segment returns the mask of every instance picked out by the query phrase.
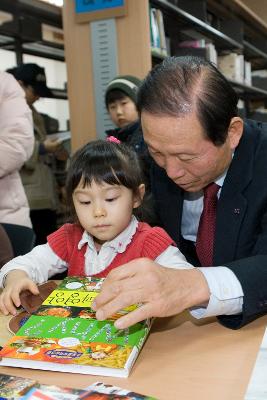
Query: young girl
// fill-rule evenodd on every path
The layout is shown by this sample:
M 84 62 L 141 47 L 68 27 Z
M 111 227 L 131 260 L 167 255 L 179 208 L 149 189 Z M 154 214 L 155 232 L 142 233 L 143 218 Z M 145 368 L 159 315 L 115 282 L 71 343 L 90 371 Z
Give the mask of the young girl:
M 69 168 L 67 180 L 67 193 L 75 221 L 71 224 L 66 224 L 49 236 L 46 244 L 37 246 L 28 254 L 14 258 L 3 267 L 0 272 L 0 285 L 5 288 L 0 296 L 0 308 L 5 315 L 9 313 L 16 314 L 16 307 L 20 306 L 19 294 L 24 290 L 28 289 L 34 294 L 38 294 L 37 284 L 43 283 L 54 275 L 67 270 L 69 275 L 105 277 L 112 269 L 139 257 L 147 257 L 156 261 L 161 265 L 173 268 L 193 268 L 174 245 L 172 240 L 163 229 L 156 227 L 152 228 L 148 224 L 139 222 L 132 212 L 141 205 L 145 190 L 140 167 L 136 153 L 124 145 L 105 140 L 97 140 L 87 144 L 74 155 Z

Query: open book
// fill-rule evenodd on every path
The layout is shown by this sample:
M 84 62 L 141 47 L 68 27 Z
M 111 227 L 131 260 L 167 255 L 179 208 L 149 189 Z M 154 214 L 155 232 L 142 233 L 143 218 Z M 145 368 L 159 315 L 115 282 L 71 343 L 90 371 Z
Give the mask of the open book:
M 108 320 L 102 321 L 95 320 L 95 313 L 90 306 L 100 290 L 103 280 L 91 277 L 67 277 L 62 282 L 47 298 L 42 304 L 26 321 L 19 329 L 14 337 L 10 339 L 0 352 L 1 361 L 0 365 L 67 372 L 108 376 L 127 377 L 134 362 L 148 334 L 151 324 L 148 320 L 140 322 L 125 330 L 117 330 L 114 326 L 114 320 L 138 306 L 134 305 L 121 311 Z
M 67 140 L 70 140 L 71 138 L 71 132 L 69 131 L 61 131 L 63 132 L 59 132 L 51 134 L 48 135 L 48 138 L 53 139 L 59 139 L 63 142 Z

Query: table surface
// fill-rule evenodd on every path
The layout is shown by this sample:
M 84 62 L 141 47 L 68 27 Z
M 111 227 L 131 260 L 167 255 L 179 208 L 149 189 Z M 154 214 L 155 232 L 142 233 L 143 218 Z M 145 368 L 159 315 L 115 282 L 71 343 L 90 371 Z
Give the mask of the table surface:
M 193 400 L 197 399 L 202 400 L 242 400 L 244 396 L 262 339 L 267 322 L 267 315 L 236 331 L 228 329 L 222 326 L 214 319 L 209 319 L 200 322 L 192 318 L 189 313 L 185 312 L 175 317 L 158 319 L 154 322 L 152 330 L 133 368 L 129 378 L 116 378 L 35 370 L 20 368 L 0 367 L 1 373 L 33 378 L 44 384 L 54 384 L 71 387 L 83 388 L 96 381 L 100 381 L 111 384 L 156 397 L 161 400 Z M 7 328 L 9 318 L 0 314 L 0 345 L 4 344 L 11 335 Z

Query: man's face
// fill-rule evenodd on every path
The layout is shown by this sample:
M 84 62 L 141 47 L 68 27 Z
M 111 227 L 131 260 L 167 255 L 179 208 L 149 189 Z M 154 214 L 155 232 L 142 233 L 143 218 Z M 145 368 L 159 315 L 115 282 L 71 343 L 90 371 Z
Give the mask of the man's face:
M 160 167 L 164 168 L 168 176 L 180 187 L 186 191 L 191 192 L 195 192 L 202 189 L 210 183 L 215 181 L 229 166 L 232 158 L 232 152 L 239 142 L 240 136 L 231 131 L 228 135 L 225 143 L 220 146 L 215 146 L 204 134 L 203 130 L 194 112 L 181 117 L 165 116 L 156 116 L 146 112 L 142 112 L 141 120 L 144 137 L 151 155 L 155 161 Z

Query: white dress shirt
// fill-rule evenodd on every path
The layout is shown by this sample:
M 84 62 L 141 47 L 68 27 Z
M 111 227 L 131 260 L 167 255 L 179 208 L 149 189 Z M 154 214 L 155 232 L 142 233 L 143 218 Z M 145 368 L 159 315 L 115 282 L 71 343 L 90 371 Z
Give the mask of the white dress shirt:
M 0 287 L 3 287 L 5 278 L 9 271 L 16 269 L 24 270 L 32 280 L 39 284 L 44 282 L 54 275 L 68 270 L 68 264 L 57 256 L 48 244 L 37 246 L 30 252 L 25 255 L 16 257 L 3 266 L 0 272 Z M 84 244 L 88 244 L 85 254 L 85 271 L 86 275 L 94 275 L 106 269 L 110 264 L 118 253 L 123 253 L 126 249 L 136 231 L 138 224 L 137 219 L 133 216 L 129 225 L 125 230 L 112 240 L 103 244 L 99 252 L 96 251 L 92 236 L 85 231 L 78 245 L 79 250 Z M 191 264 L 187 262 L 185 258 L 178 248 L 171 245 L 154 260 L 161 265 L 169 268 L 182 269 L 194 268 Z
M 228 315 L 237 314 L 242 311 L 243 301 L 244 294 L 240 283 L 233 271 L 226 267 L 222 266 L 217 266 L 215 267 L 202 267 L 198 269 L 204 274 L 208 284 L 210 292 L 210 299 L 207 306 L 197 307 L 191 310 L 191 314 L 196 318 L 200 318 L 221 315 Z M 203 208 L 203 191 L 195 193 L 185 193 L 182 217 L 181 232 L 184 239 L 192 241 L 196 243 L 197 232 L 200 218 Z M 216 180 L 215 183 L 222 187 L 227 173 L 227 170 L 223 175 Z M 219 189 L 217 196 L 220 197 L 221 189 Z

